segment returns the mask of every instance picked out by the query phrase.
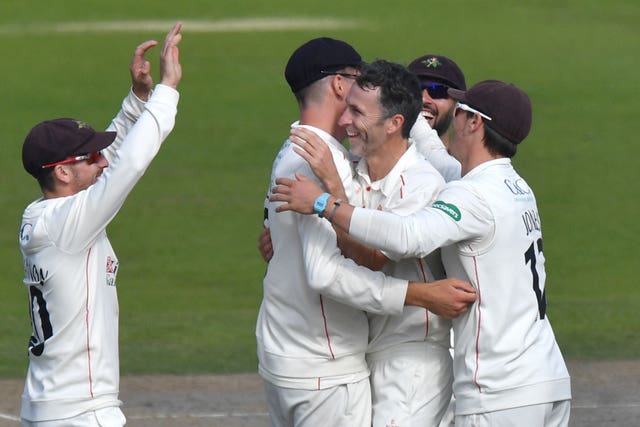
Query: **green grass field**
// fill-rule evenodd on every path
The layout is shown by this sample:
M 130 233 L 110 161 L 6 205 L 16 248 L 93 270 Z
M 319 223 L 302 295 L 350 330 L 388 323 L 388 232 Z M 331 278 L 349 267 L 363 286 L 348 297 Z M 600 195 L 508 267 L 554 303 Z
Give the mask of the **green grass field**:
M 304 41 L 324 34 L 351 42 L 367 60 L 382 58 L 405 63 L 425 53 L 444 53 L 463 67 L 469 84 L 490 77 L 514 82 L 530 94 L 534 108 L 533 129 L 514 161 L 521 173 L 535 189 L 544 226 L 548 313 L 567 359 L 623 359 L 640 357 L 640 292 L 635 271 L 640 185 L 637 184 L 640 4 L 635 0 L 337 2 L 190 0 L 174 6 L 171 2 L 4 0 L 0 6 L 0 198 L 4 214 L 0 218 L 0 377 L 22 377 L 26 364 L 26 346 L 30 331 L 17 234 L 22 209 L 40 193 L 34 180 L 23 171 L 19 155 L 26 132 L 40 120 L 71 115 L 99 127 L 106 127 L 129 87 L 128 64 L 135 45 L 151 37 L 162 40 L 172 21 L 185 21 L 181 49 L 184 77 L 176 128 L 108 231 L 121 263 L 119 280 L 122 373 L 211 373 L 256 371 L 254 327 L 265 267 L 256 249 L 262 206 L 273 158 L 298 110 L 282 75 L 289 53 Z M 229 29 L 218 24 L 230 19 L 282 18 L 291 25 L 304 18 L 328 26 L 317 28 L 307 24 L 286 30 Z M 126 31 L 104 29 L 104 22 L 167 21 L 166 30 L 145 30 L 135 22 Z M 91 23 L 87 31 L 57 26 L 62 23 Z M 149 57 L 157 67 L 157 51 Z

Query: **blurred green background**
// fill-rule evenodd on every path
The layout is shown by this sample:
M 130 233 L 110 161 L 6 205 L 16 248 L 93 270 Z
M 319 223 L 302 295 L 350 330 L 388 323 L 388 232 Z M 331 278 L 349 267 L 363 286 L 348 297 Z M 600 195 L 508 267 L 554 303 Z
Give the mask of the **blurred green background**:
M 0 5 L 0 200 L 4 213 L 0 218 L 0 377 L 21 377 L 27 368 L 26 347 L 30 330 L 17 235 L 22 209 L 40 194 L 36 183 L 22 168 L 20 157 L 22 139 L 34 124 L 48 118 L 67 116 L 83 119 L 98 128 L 106 127 L 129 88 L 128 64 L 135 45 L 151 37 L 160 41 L 176 19 L 184 22 L 181 56 L 184 72 L 176 127 L 146 174 L 107 231 L 121 261 L 119 273 L 121 364 L 122 373 L 223 373 L 256 371 L 254 324 L 261 296 L 261 280 L 265 267 L 256 249 L 271 164 L 298 111 L 282 74 L 290 53 L 305 40 L 323 35 L 344 39 L 354 45 L 366 60 L 382 58 L 405 64 L 426 53 L 441 53 L 453 59 L 463 68 L 469 85 L 489 77 L 514 82 L 530 94 L 534 108 L 533 130 L 513 162 L 535 190 L 544 227 L 548 312 L 564 355 L 570 359 L 627 359 L 640 357 L 640 292 L 633 266 L 637 261 L 635 246 L 639 234 L 638 135 L 640 4 L 636 0 L 428 1 L 323 2 L 190 0 L 176 4 L 139 0 L 41 2 L 34 0 L 4 0 Z M 271 29 L 254 27 L 263 19 L 278 19 L 292 27 Z M 150 56 L 157 77 L 157 48 Z M 160 21 L 160 25 L 147 29 L 141 22 Z M 247 25 L 230 30 L 230 19 Z M 126 25 L 108 29 L 110 21 Z

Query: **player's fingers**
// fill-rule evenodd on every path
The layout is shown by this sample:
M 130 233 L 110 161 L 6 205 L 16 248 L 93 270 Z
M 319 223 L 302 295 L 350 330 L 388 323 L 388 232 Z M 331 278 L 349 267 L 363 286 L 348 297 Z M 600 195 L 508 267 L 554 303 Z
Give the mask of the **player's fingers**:
M 310 152 L 313 147 L 309 145 L 305 139 L 298 135 L 291 135 L 289 139 L 295 144 L 294 149 L 295 151 L 296 147 L 298 147 L 305 150 L 305 151 Z
M 276 178 L 275 183 L 279 186 L 285 186 L 290 187 L 293 183 L 294 182 L 293 180 L 289 178 L 282 177 L 280 178 Z
M 134 52 L 134 56 L 137 57 L 143 57 L 147 50 L 157 45 L 159 43 L 155 40 L 149 40 L 144 42 L 137 46 Z
M 259 242 L 259 246 L 264 247 L 271 244 L 271 242 L 270 235 L 263 232 L 264 233 L 261 233 L 258 240 Z
M 169 50 L 176 46 L 181 41 L 182 36 L 179 32 L 182 26 L 182 22 L 177 22 L 174 26 L 169 32 L 165 38 L 163 48 L 162 54 L 166 56 L 169 52 Z
M 460 291 L 471 293 L 475 294 L 475 290 L 471 284 L 469 282 L 455 278 L 453 278 L 452 280 L 451 278 L 454 288 L 455 288 Z
M 318 143 L 324 143 L 317 135 L 316 133 L 310 130 L 303 128 L 295 128 L 293 131 L 297 134 L 298 134 L 312 146 L 314 146 Z
M 295 176 L 298 181 L 310 181 L 311 179 L 304 175 L 296 171 Z
M 278 213 L 286 211 L 291 210 L 291 208 L 289 204 L 287 203 L 283 203 L 283 204 L 276 207 L 276 212 Z
M 312 159 L 309 155 L 309 154 L 305 149 L 297 147 L 293 147 L 293 151 L 302 157 L 306 160 L 309 161 Z
M 274 191 L 272 195 L 270 196 L 269 197 L 269 201 L 276 202 L 289 202 L 289 196 L 286 194 L 281 193 L 277 192 Z

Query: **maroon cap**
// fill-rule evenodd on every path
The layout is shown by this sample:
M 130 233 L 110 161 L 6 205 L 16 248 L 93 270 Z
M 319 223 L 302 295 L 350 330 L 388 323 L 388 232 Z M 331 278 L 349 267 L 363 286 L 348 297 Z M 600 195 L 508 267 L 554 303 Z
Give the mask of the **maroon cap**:
M 448 88 L 448 94 L 453 99 L 468 105 L 488 116 L 492 120 L 484 120 L 484 124 L 513 143 L 518 144 L 524 140 L 530 131 L 532 120 L 532 108 L 530 100 L 526 93 L 513 84 L 495 80 L 486 80 L 478 83 L 465 92 L 460 90 Z
M 464 74 L 455 62 L 445 56 L 433 54 L 429 54 L 420 57 L 411 62 L 407 68 L 421 80 L 433 80 L 444 83 L 448 86 L 457 89 L 466 90 L 466 84 Z
M 321 37 L 308 41 L 295 50 L 288 61 L 285 70 L 285 77 L 291 89 L 294 93 L 327 76 L 331 73 L 339 70 L 348 66 L 359 68 L 362 64 L 362 59 L 359 53 L 349 44 L 343 41 L 327 37 Z
M 27 136 L 23 144 L 22 153 L 23 166 L 28 173 L 37 178 L 43 170 L 42 166 L 60 161 L 70 157 L 82 155 L 102 150 L 110 145 L 116 137 L 116 132 L 97 132 L 90 126 L 84 122 L 69 118 L 60 118 L 42 122 L 33 127 Z

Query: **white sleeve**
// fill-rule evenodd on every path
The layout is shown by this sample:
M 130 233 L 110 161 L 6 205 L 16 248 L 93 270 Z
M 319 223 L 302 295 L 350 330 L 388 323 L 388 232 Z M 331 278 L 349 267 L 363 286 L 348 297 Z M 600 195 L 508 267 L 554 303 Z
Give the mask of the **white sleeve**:
M 350 259 L 344 257 L 337 246 L 336 235 L 330 224 L 316 215 L 305 215 L 295 214 L 298 218 L 298 232 L 301 239 L 308 284 L 314 291 L 345 304 L 371 313 L 382 314 L 402 314 L 408 285 L 408 281 L 385 276 L 382 272 L 375 272 L 357 264 Z
M 355 207 L 351 219 L 349 234 L 366 245 L 398 254 L 403 258 L 410 257 L 424 257 L 437 248 L 463 242 L 477 242 L 484 236 L 491 234 L 495 228 L 493 215 L 487 203 L 477 194 L 464 187 L 447 185 L 432 206 L 405 217 L 391 213 Z
M 179 96 L 178 92 L 168 86 L 157 85 L 153 95 L 145 105 L 144 111 L 123 141 L 109 165 L 95 183 L 86 189 L 66 198 L 63 203 L 58 203 L 52 211 L 48 211 L 44 216 L 52 216 L 45 223 L 49 237 L 63 250 L 73 252 L 86 248 L 104 229 L 114 217 L 137 182 L 144 173 L 159 149 L 161 144 L 173 129 Z
M 102 152 L 109 162 L 113 160 L 117 151 L 128 133 L 143 112 L 146 104 L 146 102 L 137 97 L 131 88 L 129 92 L 122 102 L 121 108 L 105 131 L 116 131 L 116 138 L 113 143 Z
M 421 154 L 434 166 L 447 182 L 461 178 L 461 166 L 457 159 L 450 155 L 435 130 L 430 127 L 426 119 L 420 113 L 410 133 L 410 138 L 416 146 L 417 151 Z

